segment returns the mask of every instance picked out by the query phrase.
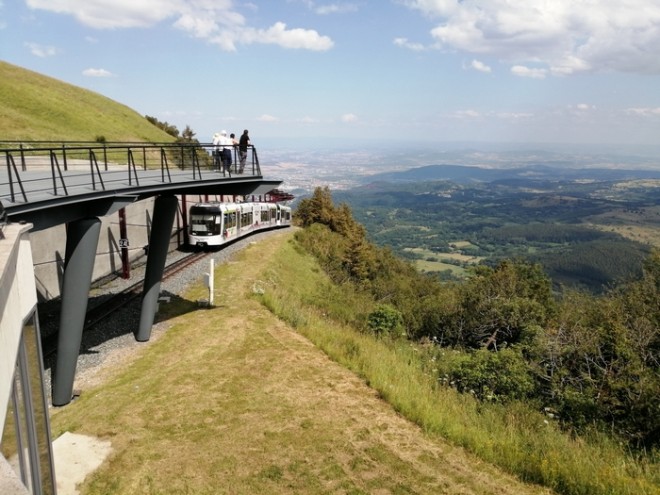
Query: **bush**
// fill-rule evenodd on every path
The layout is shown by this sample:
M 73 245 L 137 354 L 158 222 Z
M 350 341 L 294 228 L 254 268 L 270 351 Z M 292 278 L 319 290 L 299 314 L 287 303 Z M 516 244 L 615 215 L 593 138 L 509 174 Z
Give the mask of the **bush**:
M 368 329 L 376 335 L 387 335 L 392 336 L 405 335 L 403 328 L 403 319 L 401 313 L 392 306 L 386 304 L 378 306 L 379 307 L 368 316 Z
M 459 391 L 471 393 L 480 399 L 485 400 L 503 402 L 520 399 L 526 399 L 533 394 L 535 387 L 535 382 L 521 352 L 513 348 L 508 348 L 495 352 L 481 349 L 467 353 L 456 353 L 448 364 L 450 369 L 444 368 L 447 381 Z

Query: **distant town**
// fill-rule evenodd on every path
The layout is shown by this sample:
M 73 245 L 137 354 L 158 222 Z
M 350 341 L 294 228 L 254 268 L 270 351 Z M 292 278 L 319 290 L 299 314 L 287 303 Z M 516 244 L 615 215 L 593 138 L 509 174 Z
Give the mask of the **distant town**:
M 307 195 L 319 186 L 327 186 L 332 190 L 347 190 L 369 181 L 369 176 L 391 172 L 402 171 L 430 165 L 453 165 L 499 169 L 530 167 L 548 167 L 568 169 L 586 169 L 591 168 L 627 170 L 660 170 L 660 149 L 616 149 L 597 151 L 568 146 L 556 152 L 532 147 L 507 149 L 504 144 L 478 148 L 465 145 L 462 149 L 455 145 L 446 149 L 430 149 L 421 147 L 405 149 L 392 146 L 388 148 L 365 147 L 321 149 L 259 148 L 263 175 L 284 180 L 281 189 L 296 195 Z

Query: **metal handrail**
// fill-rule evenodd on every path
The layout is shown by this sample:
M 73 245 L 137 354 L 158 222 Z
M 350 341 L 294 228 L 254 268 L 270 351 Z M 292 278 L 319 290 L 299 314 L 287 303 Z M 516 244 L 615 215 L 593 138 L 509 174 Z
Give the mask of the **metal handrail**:
M 14 189 L 14 185 L 13 174 L 18 178 L 20 177 L 17 170 L 13 156 L 6 152 L 6 158 L 7 168 L 9 180 L 11 201 L 16 203 L 16 198 Z M 26 193 L 22 183 L 19 178 L 17 182 L 20 188 L 23 199 L 26 203 L 28 201 Z
M 97 174 L 100 182 L 102 190 L 105 190 L 105 188 L 100 170 L 99 169 L 97 160 L 94 151 L 90 149 L 90 164 L 92 180 L 92 186 L 93 190 L 96 190 L 96 186 L 94 170 L 96 170 L 96 176 Z M 93 161 L 93 166 L 92 164 Z
M 131 171 L 133 171 L 135 177 L 136 185 L 139 186 L 139 181 L 135 164 L 132 151 L 129 147 L 128 152 L 128 177 L 129 185 L 133 186 L 132 185 L 132 180 Z
M 64 196 L 68 195 L 66 184 L 63 177 L 56 154 L 52 150 L 50 153 L 51 168 L 51 172 L 53 185 L 53 194 L 57 196 L 58 195 L 57 188 L 57 182 L 55 173 L 57 170 L 57 175 L 58 175 L 64 190 Z
M 5 154 L 6 168 L 6 178 L 10 193 L 4 197 L 12 202 L 21 201 L 28 202 L 30 195 L 36 193 L 37 189 L 28 187 L 29 183 L 36 183 L 44 179 L 34 179 L 34 175 L 22 177 L 25 173 L 42 171 L 49 173 L 51 184 L 50 189 L 55 196 L 68 196 L 71 185 L 66 180 L 76 175 L 79 187 L 82 167 L 87 164 L 87 172 L 81 175 L 89 174 L 85 184 L 93 190 L 105 190 L 109 179 L 103 180 L 103 172 L 111 172 L 117 167 L 127 167 L 128 184 L 140 186 L 140 175 L 138 167 L 142 170 L 160 170 L 160 180 L 164 183 L 172 183 L 172 168 L 184 171 L 192 171 L 192 181 L 204 180 L 203 171 L 206 167 L 211 171 L 213 166 L 212 152 L 215 146 L 210 143 L 134 143 L 62 142 L 56 143 L 40 141 L 29 142 L 23 141 L 0 141 L 0 152 Z M 244 173 L 248 175 L 257 176 L 261 175 L 258 157 L 254 146 L 249 146 L 250 157 Z M 238 171 L 238 160 L 234 149 L 233 173 Z M 0 187 L 4 179 L 0 172 Z M 38 190 L 42 193 L 46 190 L 41 186 Z M 20 157 L 20 167 L 16 166 Z

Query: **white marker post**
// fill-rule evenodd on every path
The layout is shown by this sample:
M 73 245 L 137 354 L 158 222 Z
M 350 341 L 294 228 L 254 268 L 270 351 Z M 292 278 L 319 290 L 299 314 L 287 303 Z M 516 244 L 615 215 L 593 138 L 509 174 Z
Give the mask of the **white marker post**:
M 209 291 L 209 306 L 212 307 L 214 300 L 214 259 L 210 259 L 210 270 L 207 276 L 207 284 Z

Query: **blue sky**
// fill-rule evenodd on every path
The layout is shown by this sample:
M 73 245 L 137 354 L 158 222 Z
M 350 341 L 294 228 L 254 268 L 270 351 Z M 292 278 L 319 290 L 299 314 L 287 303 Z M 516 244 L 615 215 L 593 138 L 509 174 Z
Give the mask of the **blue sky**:
M 238 133 L 248 127 L 254 143 L 278 141 L 295 148 L 297 142 L 338 143 L 363 140 L 417 143 L 459 141 L 660 145 L 660 0 L 285 0 L 251 1 L 221 0 L 0 0 L 0 59 L 102 94 L 182 129 L 189 124 L 202 142 L 221 129 Z

